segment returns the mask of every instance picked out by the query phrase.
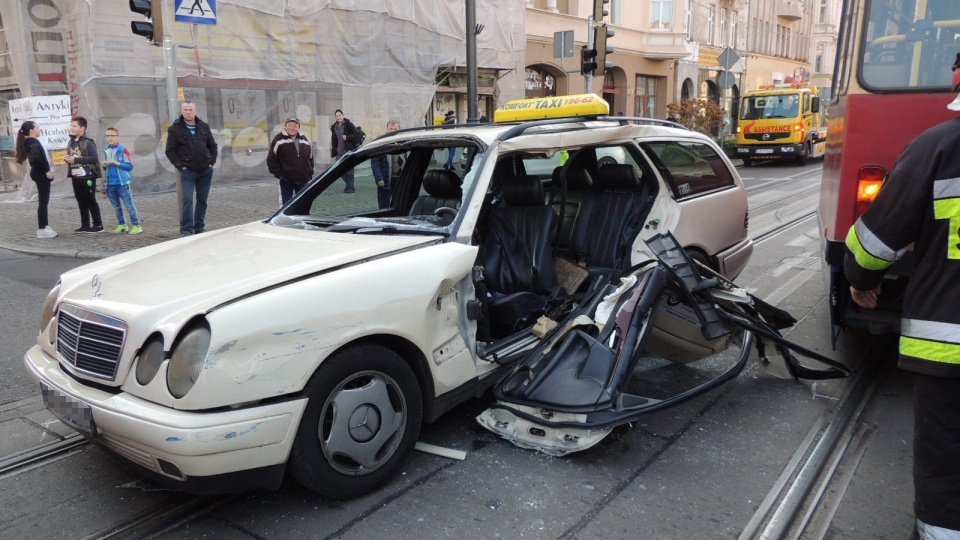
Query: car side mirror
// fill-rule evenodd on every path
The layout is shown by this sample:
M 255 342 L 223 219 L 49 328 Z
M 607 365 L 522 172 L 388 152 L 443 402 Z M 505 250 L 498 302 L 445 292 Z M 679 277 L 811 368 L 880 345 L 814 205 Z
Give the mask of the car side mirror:
M 813 113 L 820 113 L 821 98 L 816 96 L 812 98 L 811 109 Z

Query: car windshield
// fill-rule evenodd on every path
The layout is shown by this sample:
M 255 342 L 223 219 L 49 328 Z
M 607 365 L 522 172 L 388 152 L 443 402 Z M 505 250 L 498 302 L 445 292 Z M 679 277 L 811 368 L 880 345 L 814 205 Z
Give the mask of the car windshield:
M 794 118 L 798 116 L 799 110 L 799 105 L 798 94 L 785 94 L 781 95 L 745 97 L 742 102 L 740 119 L 747 120 L 753 120 L 771 118 Z
M 427 234 L 450 235 L 450 227 L 462 203 L 463 194 L 473 177 L 473 166 L 478 163 L 479 149 L 474 140 L 438 140 L 400 141 L 391 147 L 356 152 L 335 163 L 302 191 L 284 208 L 271 219 L 270 223 L 277 226 L 356 234 Z

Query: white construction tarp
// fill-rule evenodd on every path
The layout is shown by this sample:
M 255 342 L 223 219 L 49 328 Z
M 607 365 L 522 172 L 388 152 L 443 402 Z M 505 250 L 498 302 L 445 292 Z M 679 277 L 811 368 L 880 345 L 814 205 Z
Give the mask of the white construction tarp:
M 329 161 L 330 129 L 337 108 L 372 137 L 384 132 L 388 119 L 398 119 L 405 127 L 421 125 L 433 114 L 438 93 L 464 91 L 438 87 L 439 74 L 466 69 L 464 0 L 217 0 L 216 25 L 194 25 L 173 21 L 174 0 L 168 2 L 163 27 L 176 44 L 196 46 L 176 48 L 176 73 L 183 98 L 196 102 L 200 118 L 211 125 L 222 150 L 215 174 L 216 183 L 269 179 L 265 162 L 268 143 L 290 115 L 300 118 L 302 130 L 316 146 L 319 171 Z M 120 0 L 0 0 L 0 15 L 4 27 L 0 41 L 0 89 L 7 98 L 68 93 L 73 113 L 85 116 L 89 122 L 88 134 L 102 146 L 104 129 L 115 126 L 135 159 L 133 190 L 138 193 L 174 190 L 175 174 L 164 154 L 165 135 L 168 125 L 164 51 L 131 32 L 130 22 L 139 18 Z M 523 96 L 525 3 L 514 0 L 478 1 L 476 20 L 484 28 L 477 36 L 477 64 L 481 72 L 497 74 L 489 99 L 498 103 Z M 58 169 L 53 196 L 71 194 L 65 171 Z M 27 178 L 27 170 L 4 159 L 4 172 Z M 14 136 L 19 126 L 5 125 L 4 136 Z M 33 183 L 26 180 L 21 198 L 28 198 Z

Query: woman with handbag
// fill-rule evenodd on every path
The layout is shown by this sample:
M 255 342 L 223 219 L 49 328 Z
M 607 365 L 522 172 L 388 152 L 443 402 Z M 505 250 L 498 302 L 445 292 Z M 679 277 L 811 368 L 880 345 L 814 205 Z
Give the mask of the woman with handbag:
M 71 138 L 64 161 L 68 164 L 68 175 L 72 182 L 74 192 L 79 207 L 82 226 L 74 231 L 79 234 L 90 233 L 95 234 L 104 232 L 99 205 L 96 199 L 96 188 L 97 180 L 100 176 L 98 151 L 95 142 L 86 136 L 87 121 L 83 116 L 72 117 L 70 130 Z
M 15 152 L 15 159 L 18 164 L 29 161 L 31 178 L 35 183 L 37 187 L 39 205 L 37 210 L 38 228 L 36 235 L 39 238 L 54 238 L 58 233 L 49 226 L 47 209 L 54 174 L 46 151 L 38 138 L 40 134 L 40 126 L 35 122 L 27 120 L 23 123 L 17 134 Z

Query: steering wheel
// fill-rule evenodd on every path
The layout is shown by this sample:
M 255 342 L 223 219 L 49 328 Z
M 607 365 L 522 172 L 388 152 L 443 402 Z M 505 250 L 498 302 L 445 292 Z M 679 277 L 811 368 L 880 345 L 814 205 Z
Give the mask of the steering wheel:
M 439 207 L 435 210 L 434 210 L 433 214 L 437 216 L 441 216 L 448 215 L 452 219 L 454 219 L 458 213 L 456 209 L 450 207 L 442 206 L 444 207 Z

